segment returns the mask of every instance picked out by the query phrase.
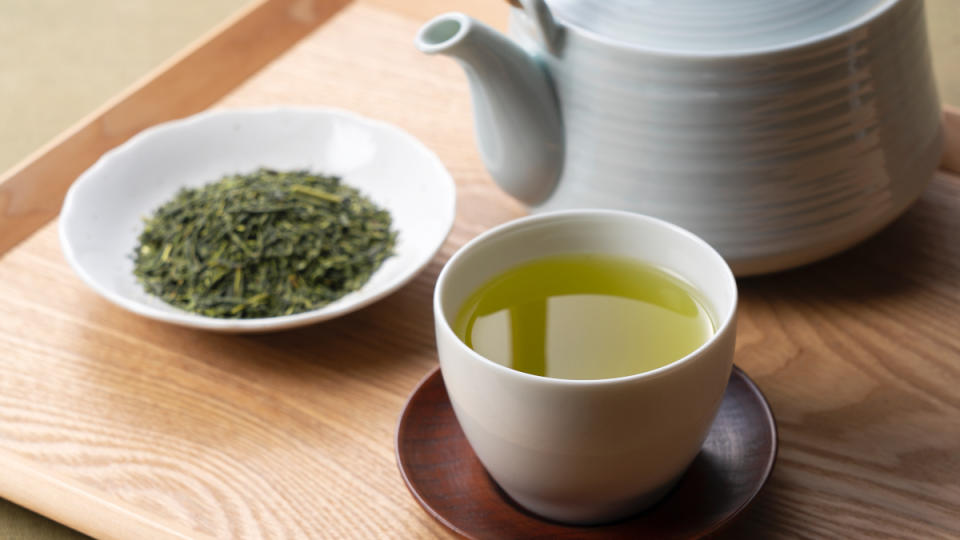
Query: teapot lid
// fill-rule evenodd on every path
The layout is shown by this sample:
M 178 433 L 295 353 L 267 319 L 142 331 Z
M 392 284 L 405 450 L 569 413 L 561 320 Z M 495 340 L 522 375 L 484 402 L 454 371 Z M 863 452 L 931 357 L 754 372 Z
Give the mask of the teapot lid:
M 614 41 L 628 46 L 668 53 L 714 55 L 756 53 L 798 45 L 844 31 L 883 11 L 898 0 L 546 0 L 554 17 L 565 26 L 574 27 L 607 41 Z

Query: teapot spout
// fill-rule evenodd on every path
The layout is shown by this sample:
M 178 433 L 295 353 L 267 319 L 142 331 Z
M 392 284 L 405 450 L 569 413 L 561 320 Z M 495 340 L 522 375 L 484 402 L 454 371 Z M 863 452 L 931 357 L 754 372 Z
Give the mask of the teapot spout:
M 461 13 L 448 13 L 434 18 L 422 27 L 415 40 L 416 45 L 423 53 L 448 55 L 456 59 L 465 70 L 471 90 L 477 142 L 482 159 L 494 179 L 507 193 L 529 205 L 536 205 L 546 200 L 554 189 L 562 171 L 564 152 L 564 134 L 556 96 L 548 75 L 538 60 L 509 39 L 490 27 Z

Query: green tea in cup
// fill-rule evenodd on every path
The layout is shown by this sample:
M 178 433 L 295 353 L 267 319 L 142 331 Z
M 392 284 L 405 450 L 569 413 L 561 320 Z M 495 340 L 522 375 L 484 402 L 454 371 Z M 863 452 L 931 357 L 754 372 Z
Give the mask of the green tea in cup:
M 438 354 L 444 385 L 460 427 L 484 468 L 513 501 L 535 514 L 563 523 L 594 524 L 617 520 L 650 507 L 671 490 L 700 451 L 730 378 L 736 338 L 737 287 L 728 264 L 708 243 L 676 225 L 636 213 L 595 209 L 543 213 L 522 218 L 486 231 L 460 248 L 446 263 L 437 280 L 433 301 Z
M 662 269 L 629 257 L 582 253 L 548 256 L 515 266 L 487 281 L 469 296 L 458 312 L 453 329 L 463 342 L 485 358 L 519 371 L 552 378 L 590 380 L 627 376 L 654 370 L 687 356 L 709 340 L 715 332 L 716 326 L 700 294 L 684 280 Z

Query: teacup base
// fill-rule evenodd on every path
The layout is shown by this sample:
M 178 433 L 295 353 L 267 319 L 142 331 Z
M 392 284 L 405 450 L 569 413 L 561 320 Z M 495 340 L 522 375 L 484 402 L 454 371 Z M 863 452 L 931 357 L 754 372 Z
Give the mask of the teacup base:
M 662 500 L 675 486 L 682 474 L 663 487 L 623 501 L 607 502 L 596 504 L 585 504 L 581 502 L 569 503 L 545 501 L 537 497 L 509 491 L 498 483 L 505 496 L 512 500 L 517 505 L 541 518 L 564 524 L 590 526 L 616 522 L 639 514 L 649 509 Z
M 759 390 L 742 371 L 734 367 L 720 410 L 701 451 L 673 490 L 645 511 L 634 508 L 633 514 L 615 522 L 585 527 L 544 519 L 511 500 L 495 483 L 474 454 L 455 417 L 438 368 L 427 375 L 411 396 L 401 416 L 396 433 L 396 456 L 401 474 L 414 499 L 439 523 L 465 538 L 612 538 L 697 538 L 715 532 L 748 508 L 770 475 L 776 455 L 777 435 L 772 413 Z

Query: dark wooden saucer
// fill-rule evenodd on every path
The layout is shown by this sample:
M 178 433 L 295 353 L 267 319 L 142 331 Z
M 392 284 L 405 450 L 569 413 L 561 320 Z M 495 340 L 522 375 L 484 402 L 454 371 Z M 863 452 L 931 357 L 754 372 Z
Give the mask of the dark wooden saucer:
M 752 502 L 772 472 L 777 452 L 777 435 L 774 417 L 760 390 L 739 368 L 734 367 L 722 404 L 702 450 L 676 488 L 654 507 L 631 518 L 611 524 L 585 527 L 564 525 L 539 518 L 518 506 L 505 495 L 486 472 L 468 444 L 455 417 L 438 367 L 425 377 L 411 395 L 400 418 L 396 435 L 396 449 L 399 468 L 410 491 L 427 512 L 450 529 L 468 538 L 677 538 L 695 538 L 715 532 L 728 523 Z

